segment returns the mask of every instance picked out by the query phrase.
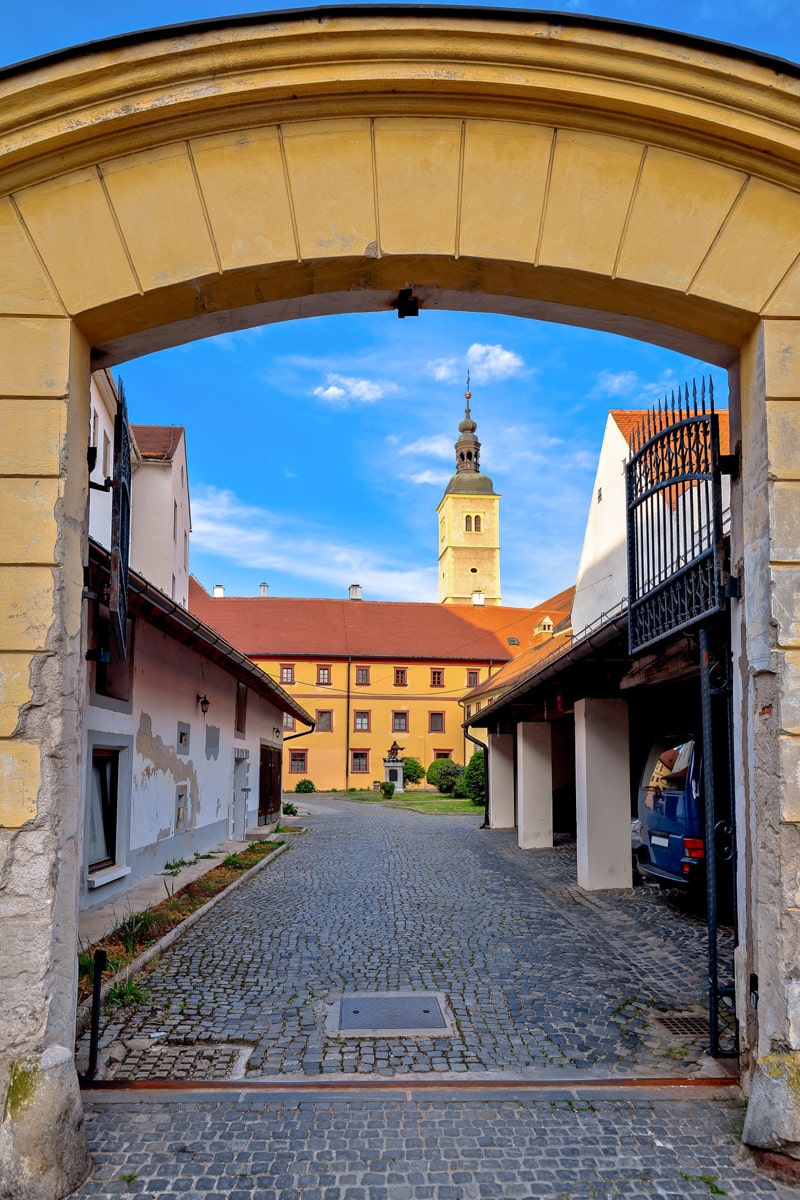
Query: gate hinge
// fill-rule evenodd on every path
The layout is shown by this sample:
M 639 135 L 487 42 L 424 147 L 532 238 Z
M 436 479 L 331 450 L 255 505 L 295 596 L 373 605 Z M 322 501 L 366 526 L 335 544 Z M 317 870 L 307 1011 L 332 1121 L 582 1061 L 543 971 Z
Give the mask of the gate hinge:
M 729 599 L 742 599 L 742 584 L 741 577 L 734 574 L 729 574 L 725 587 L 725 596 Z
M 730 476 L 732 481 L 738 480 L 740 472 L 741 452 L 741 442 L 737 442 L 736 446 L 733 453 L 719 456 L 719 469 L 721 474 Z

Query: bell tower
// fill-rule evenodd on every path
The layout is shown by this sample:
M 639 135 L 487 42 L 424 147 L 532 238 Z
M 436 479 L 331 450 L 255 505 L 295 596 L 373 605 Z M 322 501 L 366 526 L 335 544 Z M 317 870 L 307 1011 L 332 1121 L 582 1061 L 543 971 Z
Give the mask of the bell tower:
M 494 491 L 492 479 L 480 472 L 480 443 L 476 435 L 477 426 L 470 413 L 469 373 L 467 379 L 465 418 L 459 424 L 459 437 L 455 444 L 456 472 L 450 479 L 437 510 L 439 522 L 439 602 L 447 604 L 471 604 L 500 605 L 499 516 L 499 495 Z

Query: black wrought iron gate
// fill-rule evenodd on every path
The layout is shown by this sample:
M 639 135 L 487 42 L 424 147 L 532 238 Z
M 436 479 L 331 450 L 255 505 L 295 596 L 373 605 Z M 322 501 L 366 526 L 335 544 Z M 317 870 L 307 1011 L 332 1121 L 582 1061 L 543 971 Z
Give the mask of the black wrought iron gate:
M 726 609 L 729 596 L 737 593 L 728 573 L 728 548 L 723 528 L 722 473 L 734 473 L 734 460 L 720 451 L 719 420 L 713 406 L 713 384 L 702 380 L 699 397 L 696 384 L 650 411 L 631 439 L 630 458 L 626 468 L 629 629 L 629 648 L 632 655 L 684 631 L 696 633 L 699 643 L 705 820 L 705 852 L 708 940 L 709 1015 L 709 1054 L 719 1056 L 738 1054 L 733 963 L 720 963 L 718 916 L 718 865 L 730 872 L 732 890 L 736 876 L 732 758 L 731 660 L 729 638 L 711 634 L 712 618 Z M 723 764 L 714 730 L 720 726 L 718 709 L 722 711 L 727 738 Z M 736 904 L 731 896 L 732 920 L 736 921 Z M 728 795 L 719 795 L 720 781 Z

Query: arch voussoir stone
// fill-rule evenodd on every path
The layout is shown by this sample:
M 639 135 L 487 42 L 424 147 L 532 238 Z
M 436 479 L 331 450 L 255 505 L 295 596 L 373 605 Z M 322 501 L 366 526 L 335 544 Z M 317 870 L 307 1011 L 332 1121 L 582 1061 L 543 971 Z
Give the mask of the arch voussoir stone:
M 62 1196 L 86 1169 L 85 1142 L 74 1113 L 74 1071 L 57 1048 L 71 1045 L 81 802 L 76 751 L 84 684 L 81 607 L 87 483 L 85 455 L 90 354 L 103 365 L 221 331 L 322 313 L 389 310 L 400 289 L 412 283 L 422 307 L 493 311 L 608 329 L 697 354 L 732 370 L 732 425 L 742 440 L 742 482 L 733 486 L 733 547 L 745 588 L 734 615 L 741 831 L 739 991 L 745 1077 L 758 1079 L 746 1133 L 752 1142 L 797 1150 L 800 1140 L 798 1089 L 775 1103 L 773 1080 L 792 1077 L 800 1062 L 800 784 L 800 621 L 798 617 L 800 445 L 800 67 L 695 40 L 567 14 L 557 25 L 536 14 L 395 8 L 376 13 L 342 8 L 208 23 L 109 41 L 0 72 L 0 501 L 0 671 L 0 912 L 9 962 L 0 963 L 5 1017 L 0 1055 L 0 1162 L 23 1200 Z M 55 1163 L 30 1159 L 30 1146 L 47 1126 L 68 1129 Z M 759 975 L 759 1008 L 747 1009 L 749 973 Z

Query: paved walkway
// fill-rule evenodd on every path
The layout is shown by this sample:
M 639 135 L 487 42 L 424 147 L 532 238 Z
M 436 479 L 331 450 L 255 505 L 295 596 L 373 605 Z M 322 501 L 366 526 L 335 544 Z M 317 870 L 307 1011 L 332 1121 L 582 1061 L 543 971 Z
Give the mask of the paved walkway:
M 430 1200 L 594 1200 L 608 1198 L 680 1200 L 713 1196 L 795 1200 L 798 1194 L 760 1174 L 736 1144 L 743 1112 L 736 1101 L 639 1097 L 505 1096 L 418 1096 L 411 1092 L 408 1097 L 274 1098 L 244 1095 L 167 1100 L 109 1096 L 88 1103 L 88 1125 L 96 1175 L 75 1194 L 83 1200 L 106 1200 L 126 1196 L 171 1200 L 183 1195 L 196 1200 Z
M 105 1078 L 283 1078 L 510 1073 L 521 1079 L 589 1070 L 607 1074 L 677 1074 L 718 1068 L 702 1055 L 703 1036 L 671 1035 L 656 1020 L 674 1012 L 704 1014 L 705 934 L 702 922 L 681 914 L 648 889 L 589 895 L 574 886 L 574 846 L 536 852 L 519 852 L 512 831 L 481 831 L 479 817 L 438 817 L 339 799 L 320 804 L 306 820 L 310 833 L 200 922 L 138 978 L 147 1002 L 112 1014 L 104 1027 L 101 1064 Z M 326 1029 L 335 1002 L 347 993 L 402 990 L 444 992 L 452 1012 L 453 1036 L 333 1037 Z
M 432 817 L 372 804 L 315 798 L 304 837 L 202 920 L 138 979 L 147 1001 L 110 1017 L 103 1029 L 103 1074 L 109 1079 L 241 1079 L 243 1088 L 177 1093 L 92 1091 L 86 1094 L 88 1127 L 97 1172 L 77 1196 L 220 1197 L 236 1200 L 500 1200 L 543 1196 L 571 1200 L 587 1197 L 797 1196 L 758 1173 L 738 1142 L 743 1109 L 735 1091 L 587 1090 L 594 1078 L 721 1073 L 701 1052 L 702 1039 L 674 1035 L 657 1022 L 666 1015 L 703 1013 L 704 926 L 649 889 L 587 896 L 574 885 L 574 847 L 522 853 L 510 833 L 479 830 L 480 817 Z M 452 1031 L 425 1036 L 344 1037 L 330 1027 L 340 996 L 382 991 L 443 992 L 452 1010 Z M 336 1083 L 356 1091 L 323 1091 Z M 550 1080 L 549 1091 L 528 1086 Z

